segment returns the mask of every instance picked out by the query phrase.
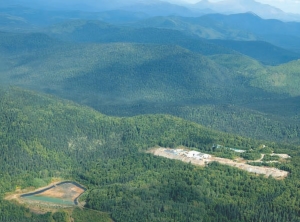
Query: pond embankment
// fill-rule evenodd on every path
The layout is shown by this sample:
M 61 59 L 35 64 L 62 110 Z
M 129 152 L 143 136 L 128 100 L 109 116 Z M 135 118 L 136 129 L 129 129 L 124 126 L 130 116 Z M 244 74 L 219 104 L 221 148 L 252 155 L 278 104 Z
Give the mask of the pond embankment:
M 87 191 L 85 187 L 73 181 L 62 181 L 40 189 L 27 193 L 19 195 L 20 199 L 25 202 L 27 203 L 31 202 L 35 202 L 51 204 L 60 205 L 78 205 L 78 199 L 83 192 Z

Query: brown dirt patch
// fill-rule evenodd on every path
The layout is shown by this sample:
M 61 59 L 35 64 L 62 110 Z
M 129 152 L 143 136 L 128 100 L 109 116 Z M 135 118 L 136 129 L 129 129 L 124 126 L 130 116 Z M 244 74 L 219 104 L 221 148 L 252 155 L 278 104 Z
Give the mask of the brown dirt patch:
M 54 212 L 61 208 L 68 209 L 73 209 L 72 206 L 63 206 L 59 204 L 54 204 L 46 202 L 32 200 L 20 197 L 22 195 L 27 193 L 31 193 L 46 189 L 55 186 L 50 189 L 36 195 L 44 196 L 48 197 L 57 198 L 74 201 L 77 197 L 81 195 L 85 190 L 71 183 L 67 183 L 58 185 L 56 185 L 63 181 L 56 181 L 48 185 L 35 190 L 31 187 L 23 189 L 18 189 L 13 193 L 6 195 L 5 199 L 24 205 L 29 208 L 33 212 L 38 214 L 42 214 L 50 211 Z M 78 206 L 82 206 L 82 204 L 78 202 Z
M 67 184 L 62 184 L 54 187 L 39 194 L 37 195 L 41 196 L 54 197 L 54 198 L 67 199 L 75 200 L 78 196 L 84 192 L 85 191 L 81 188 L 75 185 L 70 183 L 65 183 Z

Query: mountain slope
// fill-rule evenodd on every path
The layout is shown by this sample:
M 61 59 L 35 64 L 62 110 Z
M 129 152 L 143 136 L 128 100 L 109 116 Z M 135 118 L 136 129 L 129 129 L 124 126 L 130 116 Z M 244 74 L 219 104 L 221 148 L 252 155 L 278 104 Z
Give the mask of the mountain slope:
M 23 7 L 19 5 L 15 5 L 10 7 L 0 7 L 0 30 L 9 32 L 10 31 L 18 32 L 41 31 L 49 26 L 67 21 L 78 20 L 94 20 L 105 21 L 115 23 L 135 22 L 139 20 L 148 18 L 150 16 L 140 12 L 131 12 L 123 10 L 113 10 L 96 12 L 92 11 L 84 11 L 83 9 L 75 10 L 68 9 L 62 10 L 51 10 L 48 8 L 35 9 L 31 8 L 27 5 Z
M 252 57 L 260 61 L 265 64 L 274 65 L 285 63 L 300 58 L 300 54 L 284 49 L 263 41 L 245 41 L 223 40 L 206 40 L 195 37 L 196 32 L 201 32 L 204 36 L 206 31 L 211 35 L 215 32 L 208 31 L 209 27 L 209 23 L 203 26 L 204 30 L 201 27 L 202 19 L 196 19 L 176 17 L 157 17 L 140 22 L 134 25 L 140 28 L 132 28 L 125 26 L 119 26 L 97 21 L 88 21 L 78 20 L 64 23 L 53 26 L 47 31 L 51 36 L 65 41 L 86 42 L 131 42 L 146 43 L 169 44 L 175 44 L 196 52 L 206 55 L 219 54 L 235 54 L 238 52 Z M 228 38 L 224 32 L 232 33 L 235 35 L 240 35 L 232 30 L 225 30 L 225 25 L 223 30 L 218 30 L 223 37 Z M 183 34 L 188 32 L 192 30 L 189 34 Z
M 120 8 L 122 9 L 133 12 L 142 12 L 151 16 L 164 16 L 175 15 L 188 16 L 200 14 L 201 13 L 195 13 L 187 8 L 183 6 L 175 4 L 169 3 L 169 2 L 153 0 L 152 2 L 146 1 L 132 2 L 132 3 L 122 7 Z
M 174 45 L 122 43 L 98 44 L 84 44 L 78 45 L 57 41 L 42 34 L 17 34 L 2 33 L 1 36 L 3 40 L 0 46 L 3 50 L 2 56 L 4 57 L 3 63 L 7 70 L 1 74 L 2 81 L 30 87 L 42 90 L 47 90 L 64 95 L 64 91 L 72 90 L 87 98 L 83 93 L 84 89 L 91 93 L 96 92 L 104 97 L 115 98 L 119 97 L 131 101 L 145 100 L 154 101 L 174 101 L 178 99 L 190 101 L 197 100 L 201 101 L 209 99 L 227 101 L 235 101 L 264 98 L 266 95 L 269 99 L 271 95 L 263 94 L 263 91 L 277 93 L 276 98 L 286 96 L 281 93 L 288 93 L 292 96 L 300 95 L 297 88 L 291 85 L 298 81 L 296 73 L 297 61 L 290 63 L 291 67 L 295 67 L 285 71 L 280 66 L 271 68 L 254 65 L 260 67 L 251 77 L 242 67 L 248 67 L 249 60 L 242 60 L 243 56 L 236 54 L 227 55 L 226 61 L 217 59 L 213 61 L 206 57 Z M 289 76 L 282 86 L 273 81 L 280 71 Z M 235 61 L 228 58 L 236 58 L 240 63 L 237 71 L 231 72 L 235 67 Z M 11 34 L 15 38 L 10 38 Z
M 7 58 L 2 62 L 9 66 L 10 61 L 15 61 L 17 65 L 12 69 L 7 68 L 6 72 L 2 72 L 2 81 L 46 91 L 55 92 L 60 95 L 70 95 L 73 99 L 75 94 L 79 96 L 78 100 L 82 100 L 92 94 L 107 101 L 111 100 L 137 101 L 141 100 L 158 101 L 173 101 L 179 98 L 187 100 L 203 100 L 212 99 L 217 100 L 221 98 L 226 99 L 230 99 L 231 95 L 230 85 L 232 85 L 234 80 L 230 79 L 229 73 L 205 57 L 177 46 L 170 45 L 138 44 L 125 43 L 105 44 L 69 45 L 58 42 L 57 45 L 53 44 L 49 44 L 46 50 L 41 47 L 37 47 L 38 49 L 29 53 L 21 47 L 18 55 L 10 55 L 9 52 Z M 20 58 L 20 54 L 27 52 L 25 56 Z M 18 44 L 11 44 L 15 47 Z
M 216 44 L 221 45 L 227 48 L 230 48 L 243 54 L 251 57 L 267 65 L 277 65 L 299 59 L 300 58 L 300 54 L 290 51 L 284 49 L 268 43 L 267 42 L 259 41 L 244 41 L 222 40 L 212 40 L 212 42 Z
M 35 178 L 47 181 L 56 176 L 74 179 L 88 187 L 85 199 L 87 208 L 109 212 L 113 221 L 143 221 L 149 218 L 154 221 L 186 218 L 188 214 L 191 221 L 215 221 L 220 217 L 222 221 L 255 220 L 269 218 L 274 221 L 283 221 L 298 220 L 297 209 L 299 199 L 297 191 L 299 172 L 297 161 L 298 147 L 271 143 L 263 143 L 276 151 L 287 152 L 293 157 L 289 163 L 282 163 L 279 167 L 294 172 L 284 181 L 250 175 L 243 171 L 215 163 L 203 168 L 180 162 L 153 156 L 142 151 L 156 145 L 173 147 L 182 144 L 207 152 L 211 152 L 211 146 L 216 143 L 234 147 L 257 148 L 261 142 L 221 133 L 209 130 L 199 125 L 170 116 L 158 115 L 139 116 L 131 118 L 115 118 L 102 115 L 88 108 L 54 98 L 19 89 L 12 89 L 0 94 L 1 144 L 1 193 L 12 190 L 17 186 L 26 187 L 32 185 Z M 30 221 L 34 219 L 40 221 L 49 221 L 51 214 L 35 216 L 22 207 L 0 200 L 1 214 L 0 221 Z M 281 198 L 290 200 L 282 207 Z M 294 193 L 294 197 L 286 194 L 287 190 Z M 266 197 L 272 206 L 265 205 Z M 245 194 L 249 197 L 245 201 Z M 226 189 L 222 184 L 227 184 Z
M 20 55 L 27 54 L 33 54 L 38 52 L 46 51 L 51 47 L 55 48 L 55 47 L 63 45 L 63 43 L 52 38 L 45 34 L 39 33 L 26 33 L 22 34 L 18 33 L 0 32 L 0 46 L 2 53 L 0 54 L 4 55 L 6 54 L 13 55 L 11 54 L 22 56 Z
M 249 84 L 254 87 L 258 87 L 266 91 L 281 94 L 287 94 L 291 97 L 297 97 L 300 95 L 300 91 L 298 87 L 299 79 L 300 77 L 298 73 L 299 65 L 299 60 L 292 61 L 288 63 L 283 64 L 276 66 L 269 67 L 265 67 L 257 63 L 257 61 L 250 59 L 246 57 L 233 55 L 217 55 L 211 57 L 214 61 L 234 71 L 237 75 L 241 75 L 249 78 Z
M 160 28 L 142 27 L 138 28 L 134 28 L 126 26 L 119 26 L 97 21 L 76 20 L 74 21 L 57 24 L 49 28 L 46 33 L 53 37 L 66 41 L 78 42 L 101 43 L 123 42 L 142 43 L 167 44 L 178 45 L 188 49 L 205 55 L 218 54 L 232 54 L 237 53 L 232 50 L 226 48 L 209 42 L 203 39 L 196 38 L 193 34 L 189 35 L 183 32 L 176 30 Z
M 291 98 L 300 94 L 297 85 L 297 66 L 295 66 L 293 77 L 294 81 L 286 81 L 284 86 L 274 85 L 273 79 L 279 81 L 274 74 L 285 68 L 277 67 L 272 68 L 264 66 L 255 60 L 238 54 L 214 55 L 208 58 L 177 46 L 169 45 L 121 43 L 105 44 L 82 44 L 78 45 L 60 42 L 43 35 L 33 35 L 23 34 L 13 38 L 7 38 L 11 35 L 4 32 L 8 42 L 3 41 L 1 58 L 1 85 L 16 85 L 52 94 L 87 105 L 107 114 L 122 116 L 131 116 L 140 114 L 159 113 L 171 114 L 204 124 L 213 128 L 261 139 L 266 139 L 280 141 L 287 141 L 293 137 L 293 143 L 298 143 L 297 134 L 288 137 L 291 128 L 297 132 L 297 122 L 291 118 L 296 117 L 300 106 L 296 98 Z M 232 111 L 223 111 L 223 105 L 235 104 L 238 118 L 222 118 L 223 113 L 229 113 Z M 257 111 L 261 112 L 263 121 L 253 121 L 252 116 L 258 116 Z M 214 110 L 213 115 L 208 113 L 203 105 L 210 107 Z M 33 48 L 29 44 L 32 38 L 38 43 Z M 195 110 L 204 110 L 205 116 L 199 116 Z M 277 105 L 285 103 L 285 110 Z M 288 80 L 289 72 L 285 71 L 286 80 Z M 268 125 L 272 125 L 275 130 L 270 130 Z M 14 48 L 10 52 L 9 43 Z M 252 127 L 233 127 L 239 125 Z M 276 115 L 268 118 L 268 114 Z M 290 122 L 293 126 L 289 129 Z M 246 119 L 244 112 L 248 114 Z M 41 38 L 38 42 L 36 38 Z M 262 129 L 264 133 L 259 133 Z
M 216 21 L 208 16 L 194 17 L 167 16 L 169 17 L 155 17 L 142 20 L 132 24 L 135 27 L 152 27 L 172 29 L 179 30 L 189 34 L 203 38 L 212 39 L 227 39 L 227 38 L 243 40 L 255 40 L 257 36 L 255 36 L 249 32 L 245 31 L 241 29 L 234 28 L 219 21 Z
M 268 19 L 273 19 L 294 20 L 298 19 L 299 21 L 300 16 L 298 16 L 286 13 L 279 9 L 270 5 L 251 0 L 227 0 L 223 1 L 213 2 L 206 0 L 202 0 L 197 3 L 192 5 L 193 8 L 202 9 L 208 8 L 214 11 L 215 12 L 225 14 L 233 14 L 240 13 L 251 12 L 258 15 L 263 18 Z
M 257 16 L 250 13 L 243 13 L 245 14 L 226 15 L 216 14 L 203 16 L 204 18 L 208 18 L 214 20 L 216 24 L 221 20 L 224 25 L 231 27 L 231 28 L 249 32 L 253 34 L 260 39 L 290 50 L 294 50 L 296 51 L 300 49 L 299 41 L 298 41 L 300 36 L 298 31 L 300 27 L 300 22 L 283 22 L 279 20 L 271 19 L 264 20 Z M 287 38 L 293 42 L 286 41 Z
M 300 36 L 298 31 L 300 26 L 300 22 L 283 22 L 279 20 L 271 19 L 263 19 L 252 13 L 244 13 L 240 14 L 225 15 L 221 14 L 210 14 L 195 18 L 175 17 L 150 18 L 136 22 L 133 26 L 140 27 L 159 27 L 180 30 L 190 34 L 193 34 L 203 38 L 214 39 L 237 40 L 259 40 L 268 42 L 292 51 L 299 51 L 300 48 L 299 41 Z

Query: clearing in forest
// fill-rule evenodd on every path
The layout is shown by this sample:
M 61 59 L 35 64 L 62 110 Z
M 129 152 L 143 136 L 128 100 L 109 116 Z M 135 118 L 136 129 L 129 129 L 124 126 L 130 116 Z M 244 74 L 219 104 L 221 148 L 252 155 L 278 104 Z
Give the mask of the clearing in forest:
M 148 153 L 151 153 L 155 155 L 160 156 L 171 159 L 175 159 L 190 163 L 196 165 L 204 166 L 210 163 L 215 161 L 220 163 L 223 164 L 239 168 L 240 169 L 253 173 L 258 174 L 263 174 L 267 176 L 271 176 L 275 178 L 276 179 L 282 179 L 286 177 L 287 177 L 288 173 L 287 171 L 280 170 L 276 168 L 271 167 L 257 166 L 253 166 L 246 163 L 243 159 L 238 161 L 236 160 L 232 160 L 218 157 L 210 156 L 209 154 L 209 158 L 201 158 L 203 159 L 198 158 L 197 159 L 198 155 L 194 156 L 188 155 L 185 154 L 187 153 L 192 151 L 187 151 L 182 152 L 182 149 L 176 149 L 164 148 L 160 147 L 158 148 L 154 148 L 148 151 Z M 199 151 L 200 155 L 203 155 L 205 154 L 201 154 Z
M 36 204 L 52 206 L 71 206 L 78 205 L 78 199 L 79 197 L 86 189 L 82 186 L 74 182 L 70 181 L 65 181 L 43 188 L 39 189 L 29 193 L 23 194 L 19 196 L 21 201 L 27 203 L 32 204 Z

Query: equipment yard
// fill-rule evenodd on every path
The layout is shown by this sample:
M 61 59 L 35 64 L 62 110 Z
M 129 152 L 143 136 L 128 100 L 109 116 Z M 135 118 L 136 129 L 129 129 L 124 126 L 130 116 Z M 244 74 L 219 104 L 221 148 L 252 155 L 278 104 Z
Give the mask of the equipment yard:
M 286 171 L 280 170 L 276 168 L 270 167 L 258 166 L 254 166 L 247 164 L 245 160 L 240 158 L 233 160 L 217 157 L 216 157 L 196 151 L 192 151 L 180 149 L 176 149 L 164 148 L 160 147 L 158 148 L 154 148 L 148 151 L 148 153 L 151 153 L 157 156 L 160 156 L 171 159 L 175 159 L 194 164 L 195 165 L 204 166 L 210 163 L 215 161 L 223 164 L 239 168 L 239 169 L 247 171 L 251 173 L 259 174 L 263 174 L 267 176 L 271 176 L 277 179 L 282 179 L 288 176 L 288 172 Z

